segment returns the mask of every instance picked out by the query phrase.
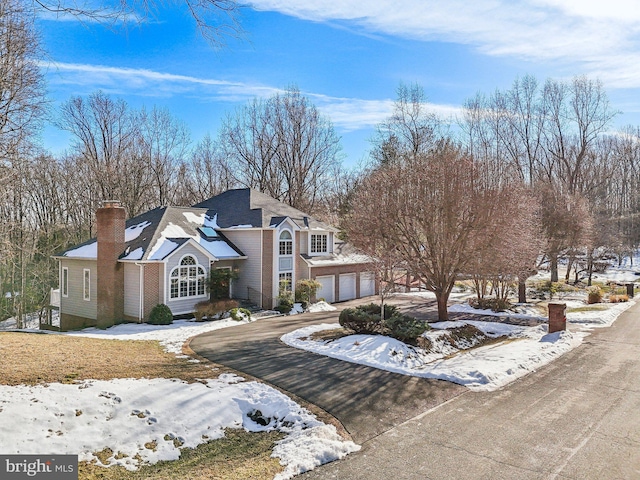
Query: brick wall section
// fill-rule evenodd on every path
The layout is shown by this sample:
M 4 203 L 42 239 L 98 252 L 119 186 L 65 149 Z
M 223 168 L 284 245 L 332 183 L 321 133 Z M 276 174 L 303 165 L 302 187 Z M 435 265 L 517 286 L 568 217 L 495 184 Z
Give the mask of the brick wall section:
M 263 230 L 262 261 L 263 265 L 262 274 L 262 290 L 263 298 L 266 303 L 262 305 L 262 308 L 267 309 L 273 308 L 273 266 L 274 256 L 273 251 L 274 243 L 274 235 L 272 230 Z
M 123 321 L 124 313 L 124 266 L 117 261 L 119 256 L 124 251 L 125 227 L 126 216 L 124 208 L 120 207 L 119 204 L 114 203 L 98 209 L 96 213 L 98 250 L 97 267 L 97 320 L 96 325 L 100 328 L 106 328 Z
M 149 263 L 144 266 L 145 271 L 144 280 L 144 301 L 143 305 L 144 309 L 143 315 L 144 321 L 148 320 L 152 309 L 156 305 L 163 302 L 163 296 L 161 290 L 161 285 L 160 276 L 162 271 L 161 264 L 157 263 Z

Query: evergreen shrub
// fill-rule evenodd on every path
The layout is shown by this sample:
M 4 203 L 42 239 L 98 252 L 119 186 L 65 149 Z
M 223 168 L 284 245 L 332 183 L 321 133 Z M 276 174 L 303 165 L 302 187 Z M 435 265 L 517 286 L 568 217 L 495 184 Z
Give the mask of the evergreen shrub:
M 167 305 L 163 304 L 157 304 L 152 309 L 147 323 L 155 325 L 170 325 L 173 321 L 173 315 L 170 309 Z

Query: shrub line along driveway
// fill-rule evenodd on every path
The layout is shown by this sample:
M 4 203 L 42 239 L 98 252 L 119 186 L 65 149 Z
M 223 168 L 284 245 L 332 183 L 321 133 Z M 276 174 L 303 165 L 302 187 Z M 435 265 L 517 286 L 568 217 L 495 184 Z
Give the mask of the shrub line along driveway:
M 350 434 L 356 443 L 363 443 L 431 408 L 467 391 L 464 387 L 445 381 L 419 378 L 392 373 L 366 366 L 354 364 L 289 347 L 279 340 L 282 335 L 302 327 L 322 323 L 335 323 L 339 312 L 328 312 L 308 313 L 284 317 L 277 317 L 210 332 L 195 337 L 190 344 L 192 350 L 213 362 L 224 365 L 266 381 L 307 401 L 318 406 L 338 419 Z M 340 304 L 339 309 L 367 302 L 359 300 Z

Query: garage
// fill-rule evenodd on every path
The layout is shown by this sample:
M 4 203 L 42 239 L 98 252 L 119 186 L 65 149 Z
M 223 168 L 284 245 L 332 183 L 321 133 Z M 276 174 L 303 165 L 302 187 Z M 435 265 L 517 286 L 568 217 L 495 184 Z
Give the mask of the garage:
M 318 276 L 314 279 L 321 284 L 321 287 L 317 290 L 316 295 L 316 299 L 324 298 L 326 302 L 331 303 L 335 301 L 335 275 L 329 275 L 327 276 Z
M 364 272 L 360 274 L 360 297 L 370 296 L 375 294 L 375 274 L 371 272 Z
M 354 299 L 356 298 L 356 276 L 355 272 L 350 274 L 343 274 L 339 275 L 339 301 L 344 301 Z

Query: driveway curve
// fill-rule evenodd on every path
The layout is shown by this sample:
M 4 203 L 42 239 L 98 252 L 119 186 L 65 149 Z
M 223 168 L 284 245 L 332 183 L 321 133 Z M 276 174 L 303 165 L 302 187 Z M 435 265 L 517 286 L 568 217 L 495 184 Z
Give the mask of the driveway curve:
M 466 391 L 464 387 L 445 381 L 419 378 L 392 373 L 366 366 L 346 362 L 289 347 L 279 340 L 282 335 L 302 327 L 322 323 L 336 323 L 339 312 L 308 313 L 291 316 L 268 318 L 251 323 L 205 333 L 192 339 L 190 346 L 193 351 L 213 362 L 227 366 L 263 380 L 318 406 L 338 419 L 357 443 L 363 443 L 400 424 Z M 341 309 L 363 301 L 341 303 Z

